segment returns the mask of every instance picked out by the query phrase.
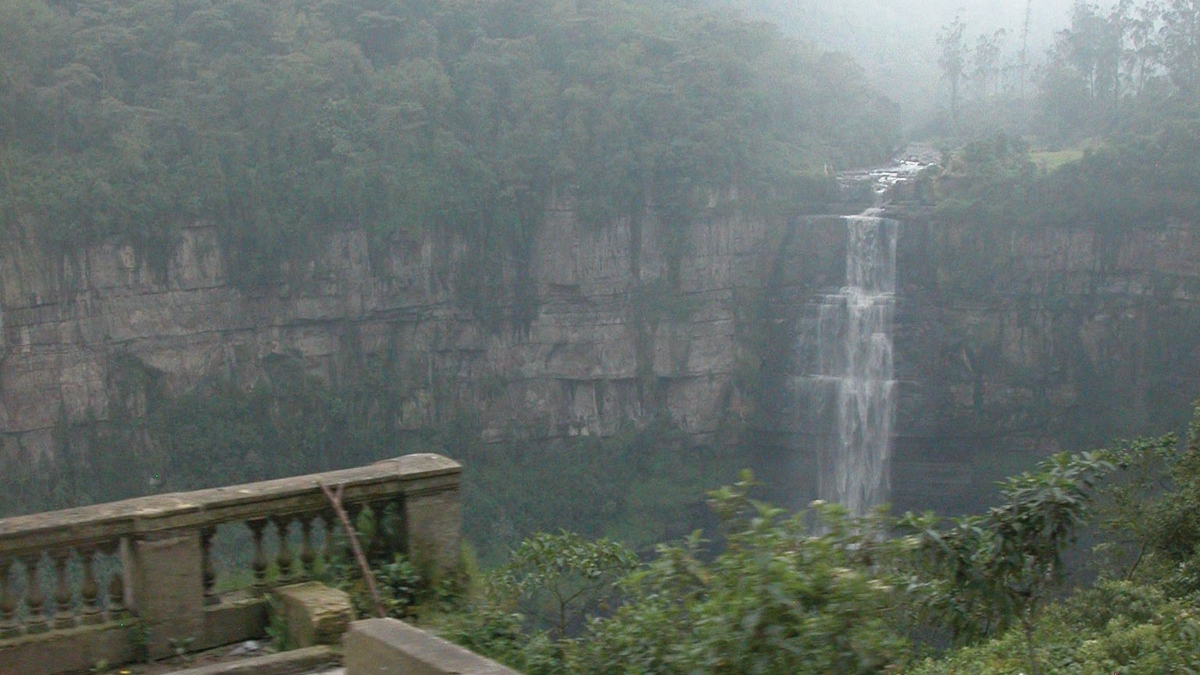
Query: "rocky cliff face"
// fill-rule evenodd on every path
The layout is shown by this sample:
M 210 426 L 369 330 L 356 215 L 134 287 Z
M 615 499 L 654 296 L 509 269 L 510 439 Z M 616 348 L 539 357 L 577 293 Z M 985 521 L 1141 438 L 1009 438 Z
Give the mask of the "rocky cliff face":
M 168 396 L 183 393 L 207 378 L 231 378 L 246 388 L 263 376 L 263 360 L 280 353 L 297 357 L 307 371 L 338 387 L 363 367 L 387 368 L 408 393 L 398 414 L 400 428 L 417 429 L 432 422 L 447 406 L 464 406 L 477 415 L 487 440 L 517 433 L 534 437 L 612 434 L 623 424 L 664 409 L 683 430 L 699 439 L 715 432 L 728 411 L 745 416 L 749 405 L 733 384 L 733 375 L 745 353 L 737 303 L 761 293 L 787 233 L 784 225 L 716 214 L 690 229 L 679 253 L 667 252 L 659 225 L 622 221 L 603 228 L 588 228 L 561 209 L 551 212 L 537 240 L 530 267 L 536 290 L 536 316 L 528 327 L 487 329 L 467 308 L 453 281 L 471 272 L 461 244 L 428 235 L 393 241 L 380 251 L 362 230 L 334 231 L 307 267 L 284 274 L 290 281 L 246 290 L 231 283 L 229 265 L 213 229 L 200 225 L 184 229 L 163 273 L 155 271 L 128 246 L 105 242 L 57 260 L 38 248 L 32 237 L 11 244 L 0 262 L 4 325 L 0 377 L 0 420 L 8 452 L 52 457 L 60 425 L 110 419 L 116 407 L 138 409 L 138 400 L 116 384 L 131 358 L 160 373 Z
M 1185 223 L 1108 233 L 1086 228 L 1030 230 L 993 237 L 918 220 L 906 223 L 899 254 L 900 302 L 897 331 L 897 371 L 901 382 L 894 484 L 897 502 L 955 505 L 974 492 L 991 490 L 991 480 L 1024 468 L 1032 457 L 1064 450 L 1081 451 L 1103 446 L 1114 438 L 1181 430 L 1200 389 L 1200 240 L 1195 227 Z M 977 236 L 975 246 L 965 245 L 963 238 Z
M 225 378 L 252 388 L 274 354 L 294 357 L 306 371 L 337 388 L 374 369 L 403 393 L 394 421 L 402 429 L 421 430 L 454 408 L 475 417 L 486 440 L 614 434 L 622 425 L 663 413 L 697 442 L 708 442 L 725 430 L 754 431 L 755 442 L 799 459 L 790 464 L 802 484 L 813 469 L 806 453 L 815 430 L 802 428 L 791 390 L 795 333 L 814 294 L 844 280 L 844 226 L 834 216 L 772 222 L 714 210 L 681 238 L 668 238 L 653 220 L 588 227 L 563 208 L 549 212 L 528 265 L 537 310 L 528 326 L 487 327 L 468 308 L 454 281 L 471 272 L 462 244 L 427 233 L 376 246 L 364 231 L 335 230 L 309 263 L 284 275 L 289 281 L 249 289 L 236 286 L 215 231 L 201 224 L 184 229 L 166 265 L 150 266 L 129 247 L 110 241 L 57 259 L 26 238 L 8 242 L 0 262 L 3 332 L 0 347 L 0 422 L 8 456 L 54 456 L 63 424 L 85 424 L 140 412 L 145 394 L 122 384 L 130 362 L 157 372 L 166 395 L 180 395 L 206 380 Z M 1157 428 L 1162 417 L 1176 422 L 1200 387 L 1200 237 L 1185 224 L 1107 236 L 1091 231 L 1040 230 L 1017 234 L 968 256 L 971 233 L 933 224 L 914 211 L 901 222 L 896 367 L 900 382 L 898 432 L 892 483 L 901 505 L 951 505 L 1030 456 Z

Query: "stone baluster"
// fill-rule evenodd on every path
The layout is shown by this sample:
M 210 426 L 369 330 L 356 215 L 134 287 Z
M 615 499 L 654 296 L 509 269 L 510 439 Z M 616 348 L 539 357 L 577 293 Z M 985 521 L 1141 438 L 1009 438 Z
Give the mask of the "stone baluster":
M 216 526 L 208 526 L 201 529 L 200 536 L 201 546 L 202 582 L 203 586 L 204 604 L 208 606 L 219 604 L 220 600 L 214 590 L 216 573 L 211 554 L 212 542 L 216 532 Z
M 276 562 L 279 573 L 279 584 L 285 584 L 291 581 L 291 575 L 294 559 L 288 539 L 292 516 L 276 516 L 272 518 L 278 535 L 278 548 L 276 558 Z
M 394 498 L 390 503 L 394 505 L 393 518 L 394 516 L 394 524 L 393 538 L 389 543 L 392 549 L 392 553 L 402 553 L 407 556 L 410 554 L 407 541 L 407 524 L 404 519 L 405 509 L 402 495 Z
M 366 542 L 362 542 L 367 559 L 374 565 L 383 562 L 390 562 L 388 551 L 385 515 L 387 503 L 386 501 L 377 501 L 369 503 L 373 524 L 370 540 Z
M 403 495 L 399 495 L 394 499 L 396 524 L 396 540 L 394 543 L 397 551 L 407 556 L 411 557 L 411 553 L 408 540 L 408 536 L 409 524 L 406 520 L 406 512 Z
M 119 570 L 112 573 L 107 589 L 108 593 L 108 609 L 110 620 L 116 620 L 125 616 L 128 610 L 125 604 L 123 575 Z
M 0 639 L 15 637 L 20 634 L 20 628 L 16 621 L 16 616 L 17 599 L 13 591 L 10 576 L 13 560 L 6 558 L 0 558 Z
M 351 532 L 346 534 L 350 536 L 358 537 L 359 533 L 359 518 L 363 510 L 363 504 L 359 503 L 348 504 L 343 501 L 343 506 L 346 512 L 351 528 Z M 343 548 L 342 553 L 344 560 L 349 561 L 349 575 L 356 577 L 359 575 L 358 566 L 355 562 L 353 548 L 348 539 Z
M 358 521 L 364 506 L 362 503 L 343 503 L 343 507 L 347 514 L 351 526 L 357 535 L 359 525 Z
M 332 563 L 334 550 L 333 545 L 333 536 L 335 525 L 337 519 L 335 514 L 332 509 L 326 509 L 321 512 L 321 517 L 324 534 L 324 539 L 322 543 L 322 558 L 324 566 L 328 568 Z
M 21 561 L 25 564 L 28 581 L 25 602 L 27 610 L 26 623 L 26 632 L 32 634 L 46 632 L 48 629 L 46 617 L 43 613 L 43 607 L 45 603 L 45 597 L 42 590 L 38 572 L 41 562 L 42 554 L 40 553 L 23 557 Z
M 314 574 L 314 563 L 316 558 L 316 554 L 312 545 L 312 534 L 311 530 L 314 514 L 309 513 L 298 516 L 301 530 L 301 547 L 299 557 L 300 566 L 299 573 L 300 578 L 304 580 L 310 579 Z
M 372 566 L 382 562 L 384 536 L 383 505 L 378 502 L 372 502 L 365 505 L 371 514 L 371 537 L 363 542 L 359 542 L 362 546 L 362 554 L 366 555 Z
M 263 532 L 268 521 L 264 519 L 247 520 L 247 525 L 251 531 L 254 547 L 254 551 L 251 566 L 254 578 L 253 587 L 256 594 L 261 595 L 265 589 L 268 564 L 263 545 Z
M 108 616 L 109 621 L 116 621 L 124 618 L 127 613 L 127 608 L 125 602 L 125 590 L 123 564 L 123 560 L 120 566 L 113 572 L 106 587 Z M 100 545 L 99 549 L 105 556 L 120 557 L 120 540 L 115 540 Z
M 95 546 L 85 546 L 78 549 L 83 573 L 83 579 L 80 591 L 82 605 L 80 619 L 81 625 L 95 625 L 103 622 L 99 598 L 99 587 L 94 572 L 94 560 L 97 550 Z
M 54 567 L 55 589 L 53 595 L 54 605 L 53 628 L 58 629 L 65 629 L 75 626 L 75 619 L 72 610 L 73 593 L 65 571 L 71 555 L 71 550 L 67 548 L 51 550 L 49 554 Z

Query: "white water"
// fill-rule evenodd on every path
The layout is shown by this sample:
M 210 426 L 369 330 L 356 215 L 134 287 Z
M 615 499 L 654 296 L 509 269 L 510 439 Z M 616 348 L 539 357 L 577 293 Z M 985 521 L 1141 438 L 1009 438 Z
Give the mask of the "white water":
M 809 365 L 802 385 L 816 411 L 812 421 L 820 427 L 816 435 L 823 440 L 818 451 L 818 497 L 826 501 L 840 503 L 857 516 L 888 499 L 892 428 L 895 410 L 892 330 L 895 299 L 897 222 L 879 217 L 874 208 L 859 216 L 845 217 L 847 229 L 846 284 L 839 292 L 821 297 L 809 317 L 804 338 Z

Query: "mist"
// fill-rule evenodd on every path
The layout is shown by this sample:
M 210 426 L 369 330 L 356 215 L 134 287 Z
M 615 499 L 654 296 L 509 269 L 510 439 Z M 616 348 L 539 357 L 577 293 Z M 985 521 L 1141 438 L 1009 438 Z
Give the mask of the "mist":
M 964 23 L 966 43 L 974 46 L 981 36 L 996 37 L 1004 66 L 1014 70 L 1021 54 L 1027 7 L 1030 13 L 1026 48 L 1029 68 L 1035 68 L 1053 43 L 1055 33 L 1068 25 L 1073 0 L 1040 0 L 1028 3 L 1012 0 L 723 0 L 754 16 L 777 23 L 787 33 L 826 50 L 848 53 L 862 66 L 873 83 L 902 105 L 906 126 L 918 126 L 946 104 L 948 95 L 937 66 L 937 37 L 942 28 L 958 18 Z

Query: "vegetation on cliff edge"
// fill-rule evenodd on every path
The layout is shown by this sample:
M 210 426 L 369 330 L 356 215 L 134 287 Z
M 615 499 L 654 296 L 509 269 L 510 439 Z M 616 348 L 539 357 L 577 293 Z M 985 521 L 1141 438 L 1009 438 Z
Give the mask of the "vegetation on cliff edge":
M 750 481 L 710 493 L 710 503 L 723 525 L 716 546 L 697 535 L 659 547 L 652 560 L 639 564 L 611 540 L 588 541 L 571 534 L 537 535 L 519 548 L 510 564 L 477 581 L 475 591 L 437 607 L 427 603 L 414 614 L 452 639 L 528 673 L 766 673 L 1028 673 L 1032 674 L 1197 672 L 1200 661 L 1193 645 L 1200 637 L 1195 566 L 1200 550 L 1200 528 L 1194 515 L 1200 481 L 1200 410 L 1184 444 L 1171 436 L 1127 442 L 1097 453 L 1054 456 L 1034 470 L 1002 482 L 1003 503 L 980 515 L 941 521 L 928 514 L 891 518 L 881 511 L 856 520 L 835 505 L 814 503 L 812 514 L 792 516 L 749 497 Z M 1089 522 L 1097 545 L 1090 560 L 1099 578 L 1064 592 L 1065 554 Z M 1133 559 L 1107 555 L 1118 549 L 1136 554 Z
M 199 220 L 218 226 L 239 282 L 253 286 L 303 266 L 308 247 L 331 227 L 362 226 L 385 242 L 398 233 L 431 232 L 464 241 L 473 256 L 463 298 L 479 298 L 479 311 L 494 309 L 497 289 L 522 280 L 532 240 L 547 206 L 556 199 L 573 205 L 584 219 L 598 224 L 645 212 L 679 227 L 708 206 L 713 195 L 733 195 L 753 209 L 820 199 L 830 185 L 826 168 L 871 162 L 890 151 L 896 135 L 896 109 L 872 89 L 852 61 L 785 40 L 774 27 L 663 0 L 485 0 L 306 0 L 281 4 L 246 0 L 8 0 L 0 5 L 0 221 L 8 235 L 33 233 L 45 244 L 64 252 L 108 236 L 133 244 L 161 272 L 179 225 Z

